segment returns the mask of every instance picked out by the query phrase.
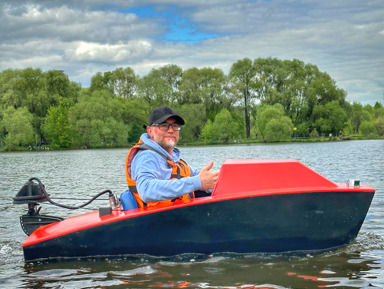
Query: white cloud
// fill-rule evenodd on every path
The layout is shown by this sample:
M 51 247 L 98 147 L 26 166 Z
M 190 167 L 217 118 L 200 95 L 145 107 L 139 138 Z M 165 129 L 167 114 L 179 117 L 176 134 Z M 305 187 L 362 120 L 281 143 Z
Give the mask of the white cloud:
M 142 58 L 147 56 L 151 52 L 152 48 L 152 44 L 148 41 L 144 40 L 138 41 L 131 41 L 127 43 L 113 44 L 105 44 L 85 42 L 78 42 L 74 43 L 74 50 L 70 49 L 66 52 L 67 58 L 74 61 L 84 61 L 111 62 L 120 62 L 135 58 Z
M 2 34 L 4 36 L 0 42 L 8 41 L 13 42 L 23 41 L 26 39 L 55 39 L 59 38 L 63 41 L 87 41 L 116 43 L 123 40 L 126 41 L 139 38 L 147 34 L 156 34 L 161 32 L 155 23 L 141 21 L 136 15 L 130 13 L 126 14 L 110 11 L 88 11 L 76 10 L 63 6 L 52 8 L 45 8 L 38 5 L 27 5 L 23 13 L 19 14 L 14 14 L 4 11 L 0 21 Z
M 382 0 L 373 0 L 366 2 L 358 0 L 349 0 L 347 6 L 344 0 L 326 1 L 281 0 L 271 1 L 254 1 L 240 0 L 235 2 L 227 0 L 198 2 L 191 0 L 180 0 L 156 1 L 152 0 L 130 1 L 111 1 L 99 0 L 73 1 L 42 0 L 25 2 L 17 1 L 3 1 L 0 5 L 0 69 L 34 67 L 49 69 L 64 69 L 72 80 L 88 85 L 92 76 L 98 72 L 111 71 L 118 67 L 131 66 L 139 75 L 147 74 L 152 68 L 174 63 L 185 69 L 192 67 L 218 67 L 228 74 L 231 64 L 242 58 L 274 57 L 285 59 L 297 58 L 305 62 L 314 64 L 334 78 L 339 87 L 346 90 L 350 100 L 373 104 L 382 100 L 384 89 L 384 59 L 383 55 L 384 39 L 384 4 Z M 165 41 L 170 19 L 165 19 L 162 15 L 176 15 L 193 25 L 191 31 L 206 35 L 215 35 L 217 37 L 192 44 Z M 141 17 L 129 12 L 129 8 L 147 5 L 158 13 L 150 17 Z M 164 14 L 165 11 L 174 11 L 170 14 Z

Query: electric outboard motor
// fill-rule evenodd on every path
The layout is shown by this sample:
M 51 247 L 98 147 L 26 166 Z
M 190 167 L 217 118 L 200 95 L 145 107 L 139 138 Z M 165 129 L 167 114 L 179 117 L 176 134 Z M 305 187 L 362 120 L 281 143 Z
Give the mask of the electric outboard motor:
M 20 190 L 17 194 L 13 199 L 13 204 L 28 204 L 28 213 L 24 215 L 20 216 L 20 220 L 21 226 L 23 230 L 28 236 L 32 234 L 38 227 L 56 222 L 64 220 L 63 218 L 51 216 L 43 215 L 39 214 L 41 207 L 37 207 L 40 202 L 46 202 L 49 195 L 46 194 L 44 186 L 42 183 L 35 184 L 31 178 Z
M 35 183 L 31 180 L 28 180 L 13 199 L 13 203 L 16 204 L 26 203 L 43 202 L 47 201 L 47 199 L 43 191 L 40 187 L 40 185 Z

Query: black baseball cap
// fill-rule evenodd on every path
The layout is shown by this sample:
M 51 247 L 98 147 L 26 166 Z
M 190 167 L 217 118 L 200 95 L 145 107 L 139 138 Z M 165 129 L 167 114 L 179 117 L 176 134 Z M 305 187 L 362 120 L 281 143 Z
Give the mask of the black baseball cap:
M 176 111 L 171 108 L 167 106 L 162 106 L 155 108 L 151 113 L 149 117 L 148 126 L 150 126 L 154 124 L 158 124 L 162 123 L 168 119 L 168 118 L 173 117 L 176 119 L 178 124 L 182 125 L 186 124 L 184 120 Z

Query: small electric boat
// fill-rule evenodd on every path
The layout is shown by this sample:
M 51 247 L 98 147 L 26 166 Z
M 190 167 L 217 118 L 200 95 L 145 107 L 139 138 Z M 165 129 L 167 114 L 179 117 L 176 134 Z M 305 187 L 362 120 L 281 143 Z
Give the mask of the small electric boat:
M 171 206 L 138 208 L 134 200 L 121 199 L 125 206 L 109 191 L 111 207 L 63 219 L 39 214 L 40 208 L 36 204 L 50 199 L 39 179 L 32 178 L 14 198 L 14 203 L 28 203 L 28 214 L 21 216 L 21 224 L 24 230 L 29 236 L 23 244 L 25 261 L 74 257 L 116 256 L 136 254 L 145 254 L 155 256 L 171 256 L 184 253 L 197 253 L 208 254 L 222 252 L 249 253 L 256 252 L 274 252 L 327 250 L 348 244 L 356 237 L 364 221 L 375 192 L 371 186 L 361 185 L 357 179 L 344 184 L 332 182 L 296 160 L 226 160 L 221 168 L 218 182 L 211 195 L 197 198 L 187 201 L 175 201 Z

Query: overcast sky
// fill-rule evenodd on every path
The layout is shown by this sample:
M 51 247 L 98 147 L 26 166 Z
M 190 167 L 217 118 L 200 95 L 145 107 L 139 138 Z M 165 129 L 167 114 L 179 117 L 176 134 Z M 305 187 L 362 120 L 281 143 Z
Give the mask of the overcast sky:
M 71 80 L 80 83 L 84 87 L 88 87 L 92 76 L 99 72 L 112 71 L 119 67 L 131 67 L 138 75 L 147 75 L 152 68 L 174 63 L 184 69 L 195 67 L 220 68 L 227 75 L 232 64 L 243 58 L 273 57 L 291 60 L 295 58 L 318 66 L 320 70 L 326 72 L 335 80 L 338 87 L 348 91 L 347 100 L 373 105 L 377 100 L 384 104 L 384 0 L 307 0 L 272 0 L 268 1 L 234 0 L 168 0 L 164 1 L 148 0 L 92 0 L 79 1 L 45 0 L 36 1 L 2 0 L 0 6 L 0 70 L 9 69 L 40 68 L 44 71 L 52 69 L 64 70 Z

